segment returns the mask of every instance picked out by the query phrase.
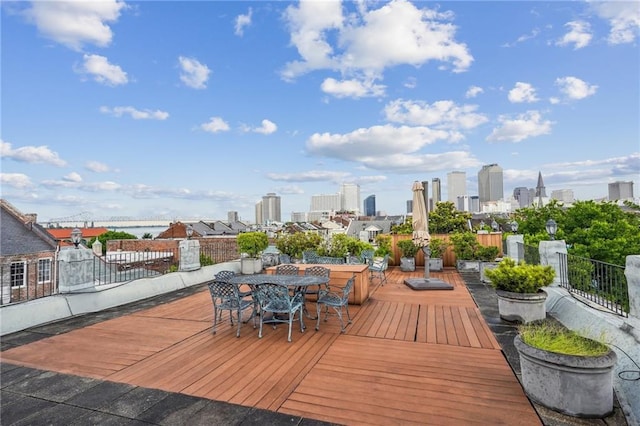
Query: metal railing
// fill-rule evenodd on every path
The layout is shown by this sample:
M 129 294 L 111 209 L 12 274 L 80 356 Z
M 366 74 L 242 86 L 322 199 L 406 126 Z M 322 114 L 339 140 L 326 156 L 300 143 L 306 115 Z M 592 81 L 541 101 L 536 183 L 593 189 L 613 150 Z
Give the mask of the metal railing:
M 178 249 L 171 249 L 160 251 L 139 251 L 110 253 L 101 257 L 95 256 L 93 263 L 93 273 L 95 286 L 112 284 L 130 281 L 142 278 L 153 277 L 161 275 L 178 269 L 179 260 Z
M 51 280 L 44 282 L 38 282 L 37 277 L 38 268 L 37 263 L 28 260 L 25 264 L 24 276 L 26 277 L 24 286 L 11 286 L 11 264 L 4 264 L 0 265 L 0 305 L 5 305 L 29 301 L 52 295 L 58 293 L 57 282 L 57 268 L 53 266 L 55 262 L 52 263 Z
M 529 264 L 536 265 L 540 264 L 540 255 L 538 246 L 532 246 L 521 244 L 517 244 L 522 247 L 523 258 L 525 263 Z
M 561 273 L 561 286 L 573 293 L 591 302 L 606 308 L 616 314 L 627 317 L 630 311 L 628 290 L 624 267 L 568 254 L 558 253 Z

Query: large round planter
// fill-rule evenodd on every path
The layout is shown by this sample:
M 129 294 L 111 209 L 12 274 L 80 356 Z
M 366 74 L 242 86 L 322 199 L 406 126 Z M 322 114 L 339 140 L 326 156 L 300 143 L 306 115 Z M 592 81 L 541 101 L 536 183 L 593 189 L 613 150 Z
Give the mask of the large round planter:
M 546 318 L 546 310 L 545 303 L 547 296 L 546 292 L 541 290 L 536 293 L 517 293 L 497 290 L 499 315 L 503 319 L 512 322 L 528 323 L 534 321 L 542 320 Z
M 590 418 L 602 418 L 608 416 L 613 410 L 613 371 L 617 358 L 615 353 L 611 349 L 606 355 L 589 357 L 558 354 L 535 348 L 524 343 L 518 334 L 513 341 L 519 353 L 523 386 L 524 390 L 531 400 L 550 409 L 572 416 Z

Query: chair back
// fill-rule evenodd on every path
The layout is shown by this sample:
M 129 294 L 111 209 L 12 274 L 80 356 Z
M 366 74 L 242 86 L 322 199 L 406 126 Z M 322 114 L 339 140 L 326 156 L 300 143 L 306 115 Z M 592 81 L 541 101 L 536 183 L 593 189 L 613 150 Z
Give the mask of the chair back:
M 208 284 L 211 296 L 214 302 L 219 306 L 236 307 L 240 305 L 240 298 L 238 285 L 216 279 Z M 219 303 L 215 302 L 219 299 Z
M 345 286 L 342 290 L 342 294 L 341 301 L 343 305 L 347 305 L 348 301 L 349 295 L 354 285 L 356 277 L 354 273 L 351 278 L 349 278 Z
M 261 309 L 268 312 L 285 313 L 293 313 L 302 304 L 302 294 L 298 292 L 291 293 L 288 286 L 274 283 L 265 283 L 265 284 L 256 285 L 255 294 Z
M 299 273 L 299 268 L 297 265 L 291 264 L 284 264 L 276 266 L 275 274 L 278 275 L 298 275 Z
M 282 264 L 288 264 L 292 263 L 291 260 L 291 256 L 287 254 L 281 253 L 283 254 L 279 254 L 279 263 Z
M 374 255 L 375 251 L 371 249 L 366 249 L 361 252 L 360 257 L 362 258 L 363 262 L 364 263 L 370 266 L 373 262 Z
M 214 279 L 217 281 L 227 281 L 231 278 L 235 276 L 237 274 L 233 271 L 227 270 L 223 270 L 216 273 Z
M 308 264 L 318 263 L 317 262 L 319 256 L 317 252 L 313 250 L 307 250 L 303 252 L 303 263 Z
M 314 276 L 329 277 L 330 275 L 331 270 L 329 268 L 322 266 L 313 266 L 305 269 L 304 274 L 306 276 Z

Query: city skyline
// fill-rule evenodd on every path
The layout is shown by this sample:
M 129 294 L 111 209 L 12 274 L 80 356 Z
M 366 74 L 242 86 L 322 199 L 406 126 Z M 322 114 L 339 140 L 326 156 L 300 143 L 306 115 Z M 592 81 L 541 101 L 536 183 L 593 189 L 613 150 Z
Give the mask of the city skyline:
M 376 195 L 376 210 L 402 215 L 414 181 L 440 180 L 441 200 L 448 199 L 447 174 L 455 170 L 465 173 L 466 194 L 478 194 L 477 174 L 483 165 L 498 164 L 503 168 L 505 197 L 516 188 L 535 188 L 538 173 L 542 173 L 547 193 L 572 189 L 576 200 L 607 199 L 610 183 L 631 181 L 637 185 L 640 174 L 640 93 L 638 44 L 640 13 L 637 2 L 442 2 L 438 4 L 400 0 L 385 2 L 127 2 L 111 0 L 102 2 L 2 2 L 2 121 L 0 182 L 3 197 L 24 212 L 35 212 L 43 221 L 88 212 L 97 217 L 225 217 L 230 210 L 250 222 L 264 193 L 280 196 L 283 220 L 293 212 L 309 211 L 310 198 L 344 184 L 358 184 L 363 198 Z

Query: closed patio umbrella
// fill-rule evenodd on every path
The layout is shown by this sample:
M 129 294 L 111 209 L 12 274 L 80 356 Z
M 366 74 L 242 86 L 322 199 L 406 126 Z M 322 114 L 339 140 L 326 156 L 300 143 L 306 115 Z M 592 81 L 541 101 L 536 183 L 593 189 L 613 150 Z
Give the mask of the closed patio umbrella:
M 429 253 L 430 255 L 429 244 L 431 239 L 428 228 L 428 216 L 427 209 L 424 197 L 424 188 L 421 182 L 415 181 L 412 186 L 413 196 L 413 228 L 412 239 L 414 244 L 422 248 L 425 260 L 424 273 L 424 279 L 409 278 L 404 280 L 405 284 L 415 290 L 442 289 L 450 290 L 454 288 L 451 285 L 441 280 L 429 278 Z

